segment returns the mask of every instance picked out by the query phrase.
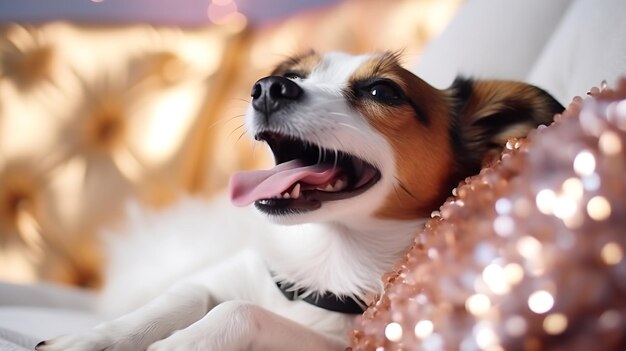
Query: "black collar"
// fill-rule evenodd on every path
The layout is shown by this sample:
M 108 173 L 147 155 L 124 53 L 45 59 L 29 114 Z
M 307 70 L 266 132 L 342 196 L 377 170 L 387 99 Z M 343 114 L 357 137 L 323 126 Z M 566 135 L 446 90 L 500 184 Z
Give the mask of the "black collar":
M 294 284 L 276 281 L 276 284 L 285 297 L 291 301 L 297 300 L 301 300 L 318 307 L 331 311 L 349 314 L 362 314 L 366 308 L 366 304 L 360 299 L 356 297 L 338 296 L 329 292 L 326 292 L 322 294 L 309 294 L 301 297 L 307 291 L 303 289 L 297 290 L 292 289 Z

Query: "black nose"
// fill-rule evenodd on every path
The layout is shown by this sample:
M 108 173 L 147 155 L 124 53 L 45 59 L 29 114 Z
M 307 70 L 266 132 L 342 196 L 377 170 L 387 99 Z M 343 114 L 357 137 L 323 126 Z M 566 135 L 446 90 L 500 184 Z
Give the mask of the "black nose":
M 251 94 L 252 98 L 253 98 L 252 105 L 255 110 L 263 113 L 269 117 L 271 113 L 277 111 L 291 103 L 297 101 L 302 95 L 303 91 L 296 83 L 289 79 L 278 76 L 270 76 L 258 80 L 253 87 Z

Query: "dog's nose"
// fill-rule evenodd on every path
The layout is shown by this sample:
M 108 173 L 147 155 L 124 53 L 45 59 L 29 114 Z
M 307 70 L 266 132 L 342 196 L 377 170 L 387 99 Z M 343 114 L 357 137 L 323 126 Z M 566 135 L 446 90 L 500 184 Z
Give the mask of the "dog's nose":
M 256 82 L 252 89 L 251 95 L 253 99 L 252 105 L 255 110 L 264 113 L 267 117 L 273 112 L 277 111 L 289 104 L 298 100 L 303 95 L 303 90 L 296 83 L 289 79 L 278 76 L 270 76 L 261 79 Z

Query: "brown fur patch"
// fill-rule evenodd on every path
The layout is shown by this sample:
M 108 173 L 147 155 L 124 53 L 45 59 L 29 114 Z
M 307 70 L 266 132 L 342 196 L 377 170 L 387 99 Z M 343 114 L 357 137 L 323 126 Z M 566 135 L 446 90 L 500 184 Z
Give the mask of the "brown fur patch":
M 535 122 L 544 123 L 551 123 L 551 117 L 553 113 L 549 109 L 549 105 L 545 103 L 542 94 L 540 90 L 530 85 L 518 82 L 506 81 L 490 81 L 475 81 L 473 84 L 473 93 L 468 100 L 462 113 L 464 120 L 460 120 L 462 125 L 470 125 L 474 124 L 481 119 L 498 113 L 516 110 L 526 114 L 525 119 L 519 122 L 533 125 L 529 128 L 534 128 Z M 522 136 L 526 134 L 527 130 L 523 134 L 510 136 Z
M 472 157 L 482 157 L 482 161 L 500 153 L 501 147 L 508 139 L 525 137 L 529 131 L 541 124 L 550 124 L 555 113 L 560 113 L 564 109 L 560 104 L 544 91 L 528 84 L 510 81 L 485 80 L 472 82 L 472 93 L 465 102 L 464 108 L 460 112 L 459 125 L 462 131 L 465 147 Z M 475 160 L 478 164 L 481 159 Z
M 378 210 L 376 215 L 381 218 L 412 219 L 426 216 L 444 200 L 450 185 L 450 174 L 454 169 L 452 150 L 449 140 L 449 129 L 448 112 L 449 100 L 445 93 L 432 87 L 399 65 L 395 54 L 384 54 L 363 64 L 353 75 L 350 80 L 354 85 L 361 81 L 376 78 L 390 79 L 401 87 L 405 96 L 427 116 L 429 123 L 423 123 L 410 103 L 405 103 L 395 106 L 383 104 L 371 99 L 355 99 L 353 103 L 355 107 L 368 121 L 374 128 L 382 133 L 393 147 L 397 176 L 395 189 L 387 198 L 383 206 Z
M 285 60 L 281 63 L 272 71 L 271 75 L 276 76 L 281 76 L 287 73 L 295 73 L 302 77 L 307 77 L 311 72 L 320 62 L 322 58 L 319 54 L 312 50 L 308 52 L 297 56 L 291 57 Z

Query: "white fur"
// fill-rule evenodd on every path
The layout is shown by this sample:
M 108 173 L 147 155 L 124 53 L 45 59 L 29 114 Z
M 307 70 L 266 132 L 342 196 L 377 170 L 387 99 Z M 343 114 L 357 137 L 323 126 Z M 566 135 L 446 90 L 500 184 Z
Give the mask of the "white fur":
M 289 107 L 272 117 L 277 132 L 297 137 L 332 150 L 340 150 L 356 156 L 377 167 L 383 174 L 382 179 L 364 194 L 348 199 L 323 203 L 321 209 L 296 216 L 283 216 L 270 219 L 282 224 L 309 223 L 337 220 L 351 227 L 369 221 L 373 212 L 381 206 L 386 197 L 393 189 L 396 174 L 394 154 L 388 141 L 367 122 L 365 118 L 354 111 L 345 100 L 342 91 L 347 85 L 351 74 L 362 64 L 373 56 L 369 55 L 352 56 L 342 53 L 328 53 L 306 79 L 296 79 L 304 93 L 304 100 L 292 108 Z M 250 106 L 246 117 L 249 131 L 253 136 L 261 129 L 254 111 Z
M 297 81 L 305 92 L 306 99 L 278 118 L 277 129 L 325 147 L 353 154 L 369 162 L 381 171 L 382 179 L 366 192 L 353 198 L 323 203 L 320 209 L 302 214 L 267 218 L 251 213 L 253 209 L 237 209 L 229 206 L 221 196 L 211 206 L 192 199 L 159 214 L 141 213 L 137 207 L 131 210 L 126 233 L 118 233 L 110 245 L 109 282 L 102 299 L 109 310 L 115 304 L 119 313 L 130 308 L 145 295 L 153 295 L 179 274 L 204 268 L 139 309 L 98 327 L 88 333 L 54 339 L 39 350 L 140 350 L 148 348 L 152 351 L 175 350 L 343 350 L 354 316 L 324 310 L 304 302 L 287 300 L 276 287 L 270 271 L 279 279 L 295 283 L 297 287 L 319 292 L 328 291 L 338 294 L 362 297 L 381 292 L 381 277 L 406 250 L 424 220 L 400 221 L 377 219 L 372 215 L 392 190 L 396 173 L 395 163 L 389 142 L 346 103 L 341 92 L 352 72 L 370 57 L 335 53 L 327 55 L 309 77 Z M 258 131 L 254 110 L 250 110 L 246 118 L 251 133 Z

